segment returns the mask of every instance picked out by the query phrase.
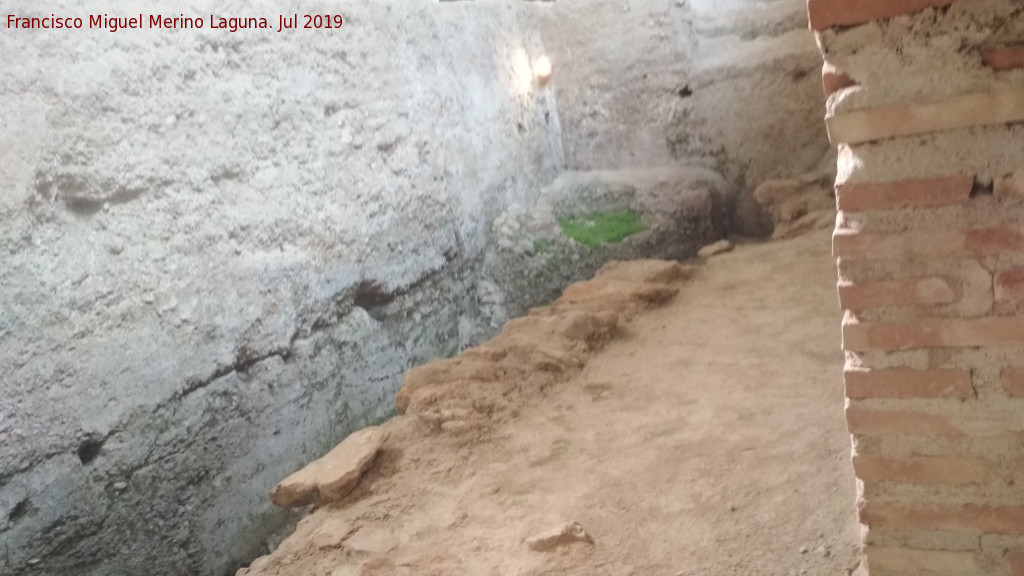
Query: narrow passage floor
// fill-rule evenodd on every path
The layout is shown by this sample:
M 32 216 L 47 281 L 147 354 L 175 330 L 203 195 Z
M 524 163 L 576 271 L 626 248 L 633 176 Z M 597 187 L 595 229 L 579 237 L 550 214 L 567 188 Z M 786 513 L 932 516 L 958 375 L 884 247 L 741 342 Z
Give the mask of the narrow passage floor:
M 836 273 L 827 232 L 817 232 L 794 240 L 745 246 L 709 260 L 669 305 L 645 312 L 628 324 L 626 334 L 592 357 L 581 373 L 537 396 L 521 398 L 517 414 L 484 442 L 463 444 L 446 440 L 385 452 L 351 501 L 315 512 L 273 556 L 254 565 L 248 575 L 329 576 L 541 576 L 847 576 L 856 566 L 855 488 L 844 419 L 839 311 L 835 293 Z M 594 541 L 563 544 L 545 552 L 532 550 L 527 541 L 553 528 L 576 521 Z

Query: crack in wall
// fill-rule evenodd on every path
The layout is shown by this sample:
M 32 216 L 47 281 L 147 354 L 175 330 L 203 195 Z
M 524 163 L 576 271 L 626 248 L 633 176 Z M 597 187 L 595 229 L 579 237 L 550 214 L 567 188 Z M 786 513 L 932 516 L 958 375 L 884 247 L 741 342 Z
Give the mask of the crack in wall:
M 208 376 L 204 378 L 191 378 L 186 380 L 183 386 L 168 402 L 179 401 L 192 394 L 209 386 L 218 380 L 236 372 L 244 372 L 256 365 L 275 357 L 287 361 L 293 352 L 290 346 L 277 349 L 251 357 L 244 358 L 238 357 L 234 363 L 217 368 Z

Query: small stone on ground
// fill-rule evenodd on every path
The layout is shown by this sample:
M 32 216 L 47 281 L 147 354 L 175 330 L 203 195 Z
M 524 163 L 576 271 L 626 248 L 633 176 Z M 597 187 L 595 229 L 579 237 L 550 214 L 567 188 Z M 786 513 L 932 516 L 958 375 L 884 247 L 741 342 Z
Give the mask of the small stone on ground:
M 720 254 L 732 251 L 734 248 L 733 244 L 728 240 L 724 239 L 704 247 L 698 252 L 698 256 L 702 258 L 708 258 Z
M 564 524 L 554 529 L 533 537 L 527 540 L 528 547 L 533 551 L 544 552 L 550 551 L 560 547 L 576 543 L 582 543 L 593 544 L 594 542 L 592 538 L 583 528 L 580 524 L 576 522 Z

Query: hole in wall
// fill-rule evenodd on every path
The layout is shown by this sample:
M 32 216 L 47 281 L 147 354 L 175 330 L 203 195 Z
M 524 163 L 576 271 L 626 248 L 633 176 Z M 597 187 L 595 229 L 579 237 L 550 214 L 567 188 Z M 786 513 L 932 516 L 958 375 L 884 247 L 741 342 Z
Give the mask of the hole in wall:
M 394 297 L 384 286 L 374 281 L 364 281 L 359 283 L 356 288 L 355 301 L 355 305 L 361 307 L 376 307 L 386 305 L 392 301 Z
M 12 524 L 26 518 L 34 515 L 37 509 L 28 497 L 18 502 L 8 515 L 8 522 Z
M 689 85 L 687 85 L 677 91 L 678 96 L 681 98 L 688 98 L 692 96 L 693 92 Z
M 393 301 L 395 296 L 391 293 L 382 285 L 374 281 L 368 281 L 364 280 L 357 286 L 353 304 L 357 307 L 363 308 L 371 317 L 379 321 L 383 319 L 383 312 L 382 308 L 389 304 Z
M 974 198 L 982 196 L 990 196 L 994 194 L 994 180 L 989 180 L 985 181 L 980 179 L 975 179 L 974 184 L 970 193 L 970 197 Z
M 102 440 L 85 440 L 79 446 L 77 452 L 78 457 L 83 465 L 90 465 L 101 453 L 104 441 Z

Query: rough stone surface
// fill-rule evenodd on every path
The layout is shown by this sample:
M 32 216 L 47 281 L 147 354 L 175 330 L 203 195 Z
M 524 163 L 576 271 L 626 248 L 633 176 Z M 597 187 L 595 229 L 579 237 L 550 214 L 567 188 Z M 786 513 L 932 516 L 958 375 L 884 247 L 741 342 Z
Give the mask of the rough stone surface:
M 453 3 L 416 1 L 393 3 L 302 3 L 300 11 L 345 14 L 343 31 L 159 30 L 4 31 L 0 36 L 0 117 L 5 118 L 0 154 L 0 551 L 0 574 L 107 576 L 138 574 L 219 576 L 266 550 L 265 540 L 294 517 L 272 506 L 266 494 L 281 479 L 336 444 L 350 432 L 386 417 L 406 367 L 456 352 L 480 322 L 474 296 L 492 218 L 513 202 L 528 203 L 564 164 L 553 92 L 530 86 L 528 60 L 544 50 L 528 3 Z M 57 0 L 44 10 L 69 15 L 151 13 L 152 2 L 80 3 Z M 195 5 L 196 14 L 277 14 L 287 10 L 278 2 L 235 2 Z M 36 2 L 16 1 L 4 6 L 11 13 L 42 15 Z
M 366 469 L 373 461 L 390 434 L 387 430 L 377 427 L 368 427 L 352 434 L 336 447 L 323 457 L 310 463 L 278 484 L 271 492 L 271 499 L 275 505 L 285 508 L 294 508 L 313 504 L 322 505 L 340 501 L 353 489 Z
M 778 239 L 791 238 L 816 229 L 829 228 L 834 224 L 836 216 L 836 202 L 831 182 L 834 172 L 830 169 L 823 169 L 793 179 L 777 180 L 769 180 L 761 183 L 754 191 L 753 197 L 759 208 L 759 213 L 769 220 L 772 237 Z

